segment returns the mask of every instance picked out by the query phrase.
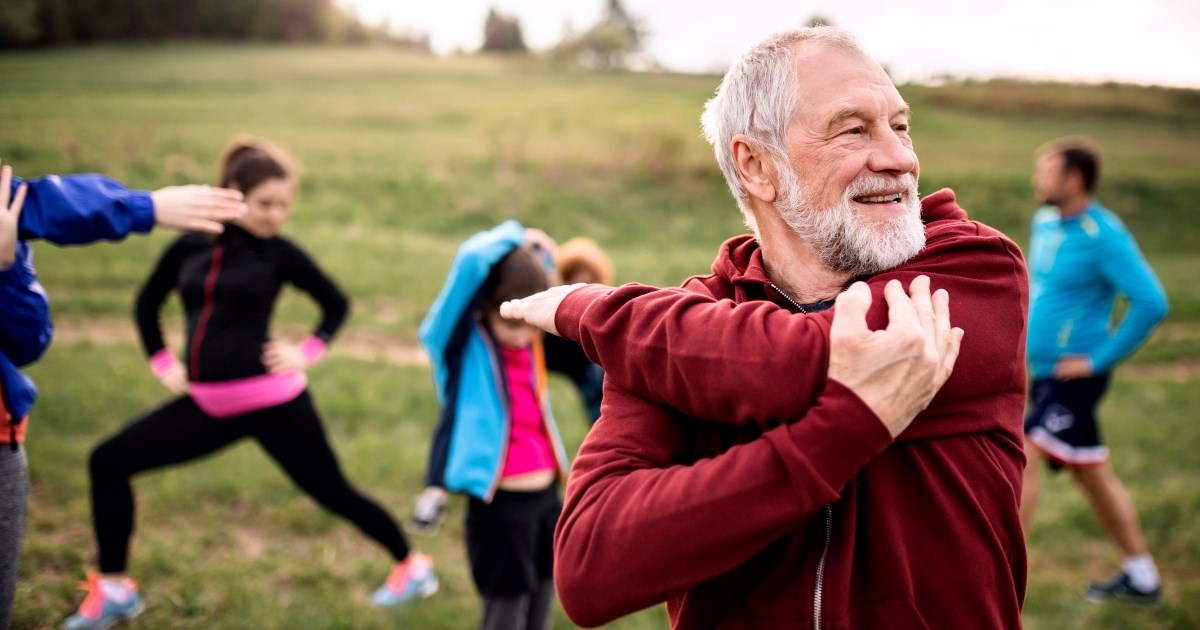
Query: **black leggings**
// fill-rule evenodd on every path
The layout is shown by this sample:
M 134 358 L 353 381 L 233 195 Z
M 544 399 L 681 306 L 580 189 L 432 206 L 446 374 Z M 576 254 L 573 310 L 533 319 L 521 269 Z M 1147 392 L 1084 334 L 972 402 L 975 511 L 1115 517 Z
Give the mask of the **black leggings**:
M 102 573 L 125 573 L 130 536 L 134 528 L 134 499 L 129 479 L 138 473 L 195 459 L 215 452 L 244 437 L 252 436 L 299 487 L 313 497 L 321 506 L 353 522 L 362 532 L 386 548 L 398 562 L 408 557 L 409 547 L 397 524 L 379 504 L 359 493 L 345 478 L 329 443 L 307 389 L 295 399 L 277 406 L 229 418 L 215 419 L 202 412 L 189 396 L 179 398 L 143 416 L 100 444 L 91 454 L 89 465 L 94 530 L 99 550 L 99 568 Z

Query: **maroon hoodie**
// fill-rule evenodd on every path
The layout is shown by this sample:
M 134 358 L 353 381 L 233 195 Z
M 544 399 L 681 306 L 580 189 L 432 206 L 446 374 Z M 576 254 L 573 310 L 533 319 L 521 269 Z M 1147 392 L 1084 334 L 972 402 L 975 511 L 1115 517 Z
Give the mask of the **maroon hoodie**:
M 867 321 L 874 330 L 886 326 L 885 282 L 924 274 L 950 294 L 952 323 L 966 332 L 954 373 L 930 405 L 895 442 L 871 410 L 845 386 L 826 379 L 831 311 L 803 316 L 770 286 L 756 241 L 745 235 L 725 242 L 709 276 L 691 278 L 679 289 L 586 287 L 570 293 L 555 315 L 559 333 L 578 342 L 607 371 L 602 417 L 588 435 L 575 462 L 556 536 L 556 585 L 565 610 L 575 622 L 591 627 L 666 600 L 673 628 L 1018 628 L 1025 587 L 1026 555 L 1018 508 L 1023 464 L 1024 342 L 1029 283 L 1020 250 L 998 231 L 967 219 L 950 190 L 942 190 L 922 200 L 928 245 L 911 262 L 867 280 L 875 297 Z

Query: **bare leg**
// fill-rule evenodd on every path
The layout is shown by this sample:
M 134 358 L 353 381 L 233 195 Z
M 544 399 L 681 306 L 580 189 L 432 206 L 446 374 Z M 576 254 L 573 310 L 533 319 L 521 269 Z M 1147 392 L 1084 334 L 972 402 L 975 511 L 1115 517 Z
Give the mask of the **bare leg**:
M 1114 474 L 1109 463 L 1105 462 L 1095 466 L 1080 466 L 1072 468 L 1075 478 L 1090 503 L 1094 513 L 1117 547 L 1124 559 L 1148 553 L 1148 549 L 1135 507 L 1129 494 L 1121 482 Z
M 1044 463 L 1044 457 L 1038 449 L 1026 441 L 1025 449 L 1026 457 L 1021 498 L 1020 513 L 1023 529 L 1027 538 L 1031 529 L 1033 520 L 1040 498 L 1039 475 Z

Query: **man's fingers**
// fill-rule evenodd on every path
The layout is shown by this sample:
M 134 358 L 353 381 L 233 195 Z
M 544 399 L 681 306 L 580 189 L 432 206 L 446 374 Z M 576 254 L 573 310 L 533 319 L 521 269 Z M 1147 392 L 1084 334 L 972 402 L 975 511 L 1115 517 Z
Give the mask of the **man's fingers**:
M 923 329 L 931 332 L 935 330 L 934 311 L 931 294 L 930 281 L 927 276 L 919 275 L 912 280 L 909 286 L 909 294 L 919 323 Z
M 921 328 L 921 324 L 912 300 L 905 291 L 902 284 L 897 280 L 888 281 L 884 289 L 884 295 L 888 305 L 888 330 L 898 330 L 904 328 Z
M 203 195 L 196 201 L 199 211 L 216 219 L 225 220 L 238 219 L 246 213 L 247 207 L 243 201 L 242 193 L 234 190 L 217 188 L 203 190 Z
M 190 231 L 214 234 L 221 234 L 224 230 L 224 224 L 219 222 L 203 219 L 193 219 L 185 223 L 184 228 L 186 231 Z
M 19 220 L 19 219 L 26 196 L 27 192 L 27 186 L 24 182 L 19 185 L 15 196 L 11 204 L 10 209 L 13 214 L 13 221 Z M 5 188 L 7 191 L 7 186 Z
M 520 300 L 511 300 L 501 303 L 499 311 L 502 318 L 513 320 L 524 320 L 525 306 Z
M 12 173 L 11 166 L 4 165 L 0 167 L 0 210 L 7 210 L 10 193 Z
M 870 307 L 872 300 L 870 289 L 864 282 L 855 282 L 845 291 L 838 295 L 835 301 L 834 315 L 831 326 L 831 336 L 839 335 L 858 336 L 869 334 L 869 330 L 866 323 L 866 314 Z
M 951 329 L 949 307 L 949 296 L 947 291 L 943 289 L 939 289 L 932 294 L 932 301 L 934 320 L 934 330 L 937 340 L 945 339 L 951 334 Z
M 951 340 L 949 346 L 943 359 L 943 366 L 948 379 L 948 374 L 952 372 L 961 348 L 961 343 L 965 333 L 963 329 L 957 327 L 950 330 Z
M 208 188 L 208 192 L 212 195 L 237 202 L 241 202 L 244 200 L 244 196 L 242 192 L 233 189 L 223 188 Z

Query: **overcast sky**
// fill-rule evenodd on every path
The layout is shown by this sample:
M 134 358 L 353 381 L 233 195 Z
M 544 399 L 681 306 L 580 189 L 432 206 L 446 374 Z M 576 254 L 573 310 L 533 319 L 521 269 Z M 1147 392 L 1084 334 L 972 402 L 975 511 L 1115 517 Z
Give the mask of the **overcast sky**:
M 1037 79 L 1100 81 L 1108 80 L 1200 88 L 1200 0 L 798 0 L 624 0 L 623 5 L 649 31 L 645 51 L 670 70 L 685 72 L 719 72 L 748 47 L 773 32 L 803 24 L 817 14 L 856 34 L 877 59 L 888 65 L 897 80 L 922 80 L 944 74 L 966 77 L 1016 76 Z M 528 46 L 538 51 L 558 43 L 569 26 L 579 32 L 599 20 L 607 0 L 336 0 L 341 4 L 355 7 L 366 20 L 376 22 L 388 18 L 393 26 L 414 28 L 429 33 L 435 52 L 473 51 L 479 48 L 488 7 L 518 17 Z

